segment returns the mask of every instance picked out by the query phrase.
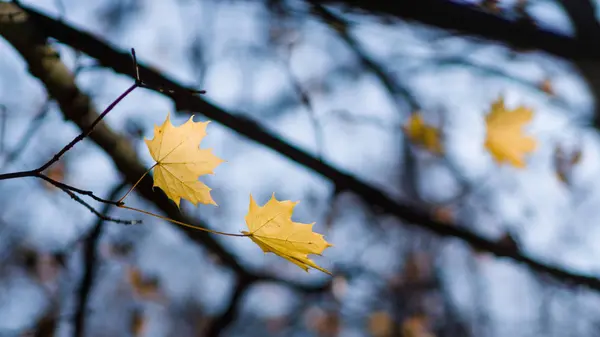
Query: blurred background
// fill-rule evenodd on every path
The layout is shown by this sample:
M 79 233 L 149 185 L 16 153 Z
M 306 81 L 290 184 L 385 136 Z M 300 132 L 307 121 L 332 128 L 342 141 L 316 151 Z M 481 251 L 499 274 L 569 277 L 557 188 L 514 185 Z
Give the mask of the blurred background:
M 305 223 L 316 222 L 314 229 L 335 245 L 313 260 L 334 273 L 332 277 L 312 269 L 309 274 L 278 256 L 264 253 L 250 239 L 209 235 L 80 196 L 90 207 L 112 219 L 144 221 L 133 226 L 103 220 L 55 185 L 32 177 L 0 181 L 0 336 L 368 336 L 383 337 L 600 336 L 600 261 L 597 173 L 600 169 L 597 100 L 600 96 L 599 3 L 594 0 L 370 1 L 65 0 L 0 1 L 0 174 L 33 169 L 43 165 L 135 81 L 129 50 L 135 48 L 146 88 L 138 88 L 111 111 L 92 135 L 75 146 L 43 173 L 55 180 L 115 201 L 153 164 L 144 142 L 170 111 L 173 124 L 182 125 L 193 113 L 196 121 L 211 120 L 203 146 L 225 160 L 212 175 L 202 177 L 218 206 L 183 203 L 179 212 L 147 176 L 126 201 L 128 205 L 212 229 L 236 233 L 244 229 L 250 194 L 263 205 L 274 191 L 279 200 L 300 201 L 292 219 Z M 484 147 L 486 113 L 500 95 L 511 110 L 523 104 L 535 113 L 527 131 L 538 143 L 523 169 L 497 164 Z M 443 155 L 436 155 L 408 141 L 402 127 L 414 112 L 442 131 Z M 537 262 L 554 267 L 549 275 L 533 265 Z M 402 207 L 383 206 L 382 194 Z M 207 90 L 206 95 L 191 95 L 186 89 Z

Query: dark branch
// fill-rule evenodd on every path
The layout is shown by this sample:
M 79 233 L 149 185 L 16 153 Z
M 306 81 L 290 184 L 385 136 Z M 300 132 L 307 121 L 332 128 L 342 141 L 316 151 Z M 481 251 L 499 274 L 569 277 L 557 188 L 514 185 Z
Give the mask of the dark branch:
M 118 206 L 122 203 L 101 198 L 97 196 L 92 192 L 87 190 L 83 190 L 69 185 L 55 180 L 45 175 L 37 172 L 34 176 L 46 181 L 51 184 L 61 189 L 66 191 L 66 190 L 78 193 L 82 195 L 86 195 L 99 202 L 112 205 Z
M 108 113 L 113 110 L 116 105 L 129 94 L 138 87 L 140 82 L 136 78 L 136 82 L 124 92 L 103 111 L 94 121 L 69 143 L 66 145 L 49 160 L 45 164 L 34 170 L 16 172 L 4 174 L 0 174 L 0 180 L 4 180 L 11 179 L 29 177 L 36 177 L 42 179 L 59 188 L 71 196 L 76 201 L 83 205 L 95 214 L 100 215 L 95 209 L 73 194 L 71 191 L 89 196 L 95 200 L 107 204 L 118 205 L 120 203 L 100 198 L 94 195 L 93 192 L 84 190 L 59 182 L 48 177 L 41 173 L 58 161 L 64 154 L 89 135 Z M 137 69 L 137 63 L 134 50 L 132 48 L 132 53 L 134 61 L 134 68 Z M 103 218 L 106 220 L 115 221 L 121 223 L 133 223 L 130 221 L 126 221 Z M 45 111 L 47 107 L 42 110 Z
M 117 104 L 134 90 L 138 87 L 138 83 L 134 83 L 104 110 L 91 124 L 68 144 L 66 145 L 46 163 L 36 170 L 37 173 L 42 172 L 56 162 L 68 151 L 79 142 L 92 133 L 94 129 L 97 125 Z
M 383 67 L 370 57 L 360 45 L 359 41 L 351 35 L 350 28 L 351 28 L 345 20 L 323 6 L 319 4 L 313 4 L 312 9 L 315 14 L 323 19 L 323 20 L 346 44 L 354 53 L 359 60 L 361 64 L 378 78 L 386 90 L 392 95 L 400 94 L 405 99 L 411 110 L 415 110 L 419 109 L 419 105 L 416 99 L 405 87 L 398 85 L 394 79 L 385 71 Z M 395 96 L 391 101 L 396 102 Z
M 178 94 L 171 94 L 161 91 L 174 100 L 178 110 L 202 113 L 207 117 L 245 136 L 278 152 L 284 156 L 302 165 L 327 178 L 341 190 L 351 190 L 369 202 L 380 207 L 386 212 L 394 215 L 411 225 L 424 229 L 443 237 L 452 237 L 460 239 L 475 249 L 486 251 L 498 257 L 506 257 L 526 265 L 534 271 L 550 275 L 564 282 L 581 285 L 600 290 L 600 279 L 567 271 L 560 267 L 545 263 L 517 251 L 511 250 L 491 240 L 482 237 L 466 229 L 461 225 L 448 225 L 434 219 L 426 210 L 418 209 L 391 199 L 380 190 L 315 158 L 306 152 L 281 140 L 253 121 L 236 116 L 215 105 L 209 103 L 198 96 Z M 135 76 L 131 68 L 129 54 L 118 50 L 88 33 L 77 30 L 29 8 L 25 8 L 44 33 L 95 58 L 103 65 L 111 68 L 117 72 L 131 76 Z M 155 83 L 164 83 L 166 87 L 173 88 L 178 93 L 186 92 L 186 88 L 146 66 L 139 64 L 139 72 L 143 79 L 150 79 Z M 406 1 L 394 3 L 397 7 L 406 11 L 419 13 L 429 11 L 424 7 L 435 5 L 441 1 L 427 0 L 422 2 L 416 1 Z M 450 16 L 458 10 L 454 6 L 464 7 L 454 4 L 442 2 L 440 9 L 450 6 Z M 556 36 L 561 41 L 566 41 L 566 45 L 574 44 L 573 41 L 565 37 Z M 538 33 L 541 43 L 549 38 L 544 34 Z M 242 270 L 235 260 L 230 262 L 238 270 Z M 376 0 L 371 3 L 381 5 L 385 2 Z M 483 13 L 477 12 L 473 16 L 479 18 Z M 492 22 L 505 20 L 492 17 Z M 456 20 L 460 26 L 469 16 L 464 20 Z M 509 33 L 514 34 L 516 28 L 512 28 Z M 581 52 L 581 46 L 573 50 Z M 407 9 L 411 3 L 415 8 Z M 209 244 L 214 248 L 217 242 Z M 433 9 L 440 15 L 439 9 Z M 476 11 L 468 8 L 467 11 Z
M 72 73 L 56 56 L 54 49 L 46 43 L 44 27 L 38 26 L 29 18 L 28 14 L 12 4 L 0 3 L 0 20 L 2 11 L 12 13 L 10 17 L 18 17 L 20 22 L 3 21 L 0 25 L 0 33 L 24 58 L 32 75 L 41 80 L 51 97 L 55 98 L 66 119 L 75 123 L 81 130 L 85 130 L 98 115 L 89 98 L 77 87 Z M 147 171 L 127 138 L 114 132 L 106 123 L 100 122 L 89 136 L 109 157 L 130 184 L 136 183 Z M 235 256 L 209 234 L 195 230 L 187 230 L 175 225 L 176 230 L 181 230 L 193 241 L 201 245 L 219 257 L 220 262 L 232 269 L 240 277 L 248 280 L 282 282 L 299 291 L 307 292 L 322 291 L 323 285 L 306 285 L 251 271 L 240 264 Z M 136 188 L 137 193 L 152 203 L 171 219 L 201 227 L 211 228 L 201 221 L 187 217 L 163 194 L 154 192 L 152 177 L 145 175 Z M 149 88 L 167 94 L 198 99 L 198 95 L 190 95 L 194 91 L 178 86 L 173 86 L 168 80 L 163 82 L 160 76 L 146 77 L 150 72 L 139 67 L 140 75 L 146 82 L 162 84 Z M 131 56 L 125 52 L 127 75 L 135 76 L 136 70 L 131 68 Z M 125 59 L 118 58 L 119 63 Z M 169 88 L 166 92 L 163 88 Z
M 483 11 L 476 6 L 445 0 L 411 0 L 397 1 L 375 0 L 308 0 L 312 3 L 338 5 L 380 16 L 391 16 L 406 20 L 413 20 L 421 23 L 470 35 L 498 41 L 520 50 L 527 49 L 538 49 L 570 60 L 600 60 L 600 46 L 578 38 L 573 38 L 550 31 L 538 28 L 524 21 L 513 21 Z
M 126 220 L 118 219 L 106 216 L 103 212 L 98 211 L 90 205 L 76 195 L 76 194 L 65 188 L 58 187 L 70 196 L 74 200 L 89 210 L 99 218 L 99 220 L 117 223 L 127 225 L 139 224 L 143 221 L 139 220 Z M 112 205 L 116 205 L 112 203 L 107 203 L 108 206 Z
M 233 292 L 232 296 L 227 307 L 225 311 L 213 321 L 207 329 L 206 337 L 216 337 L 220 336 L 225 329 L 236 319 L 241 301 L 243 297 L 246 292 L 255 281 L 250 280 L 246 280 L 240 279 L 236 285 Z
M 576 37 L 584 41 L 589 41 L 589 43 L 594 43 L 600 33 L 600 24 L 596 16 L 596 9 L 591 0 L 558 0 L 557 2 L 561 5 L 571 20 L 571 22 L 574 27 Z
M 99 241 L 104 225 L 104 218 L 108 218 L 108 213 L 112 205 L 105 204 L 97 221 L 85 239 L 84 243 L 83 262 L 83 274 L 77 295 L 77 302 L 73 319 L 74 320 L 73 337 L 85 337 L 85 322 L 87 305 L 92 289 L 97 268 L 98 260 L 98 251 Z M 121 191 L 126 186 L 126 182 L 124 182 L 113 188 L 109 195 L 108 199 L 113 199 L 117 198 Z

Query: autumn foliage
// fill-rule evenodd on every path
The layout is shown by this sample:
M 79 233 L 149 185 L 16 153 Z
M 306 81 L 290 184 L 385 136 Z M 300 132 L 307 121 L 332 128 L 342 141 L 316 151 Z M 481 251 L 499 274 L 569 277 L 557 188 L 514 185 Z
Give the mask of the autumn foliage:
M 533 119 L 533 111 L 529 108 L 520 106 L 510 111 L 505 105 L 502 95 L 493 103 L 485 118 L 486 137 L 481 143 L 489 153 L 494 161 L 500 164 L 506 163 L 518 168 L 526 168 L 525 156 L 536 150 L 536 140 L 532 137 L 525 134 L 524 128 Z M 411 143 L 436 155 L 442 155 L 444 149 L 440 128 L 425 123 L 422 115 L 418 112 L 411 115 L 407 122 L 402 128 L 407 138 Z
M 225 161 L 214 155 L 210 149 L 200 149 L 199 145 L 207 134 L 206 129 L 209 122 L 194 122 L 193 117 L 181 126 L 173 126 L 168 114 L 163 124 L 154 128 L 154 138 L 146 141 L 151 156 L 157 162 L 152 168 L 154 172 L 154 186 L 160 188 L 179 208 L 181 199 L 189 200 L 194 206 L 199 203 L 216 205 L 210 194 L 210 188 L 198 180 L 200 176 L 213 173 L 214 168 Z M 325 249 L 332 246 L 322 235 L 312 231 L 313 224 L 293 222 L 291 218 L 296 203 L 288 200 L 277 201 L 274 192 L 271 198 L 264 206 L 259 206 L 251 195 L 249 209 L 245 219 L 249 231 L 242 231 L 242 236 L 247 236 L 262 249 L 264 253 L 274 253 L 307 271 L 310 267 L 329 274 L 330 272 L 314 263 L 307 255 L 312 254 L 321 255 Z M 482 143 L 494 161 L 500 164 L 507 163 L 518 168 L 526 167 L 525 156 L 536 149 L 536 141 L 533 137 L 525 135 L 524 128 L 533 118 L 533 111 L 523 106 L 510 110 L 504 105 L 504 97 L 500 98 L 494 102 L 485 118 L 486 136 Z M 440 128 L 425 123 L 422 115 L 419 112 L 412 114 L 403 129 L 409 142 L 436 155 L 444 155 L 444 148 Z M 233 236 L 238 235 L 198 228 L 205 231 Z
M 198 180 L 200 176 L 213 173 L 214 169 L 224 161 L 213 154 L 211 150 L 199 148 L 200 143 L 207 134 L 206 129 L 209 122 L 193 122 L 193 115 L 186 123 L 177 127 L 171 123 L 168 113 L 163 125 L 154 127 L 154 138 L 145 140 L 151 155 L 156 162 L 150 170 L 154 169 L 154 186 L 160 188 L 179 208 L 181 199 L 187 200 L 195 205 L 199 203 L 216 205 L 210 194 L 210 188 Z M 250 205 L 246 220 L 249 231 L 242 231 L 242 235 L 236 235 L 200 228 L 196 228 L 204 231 L 232 236 L 247 236 L 266 253 L 271 252 L 289 261 L 307 271 L 311 267 L 331 275 L 328 270 L 320 267 L 309 258 L 308 254 L 319 254 L 332 245 L 325 240 L 322 235 L 312 232 L 313 224 L 294 223 L 291 218 L 296 202 L 288 201 L 278 201 L 273 193 L 271 199 L 261 208 L 250 195 Z M 155 215 L 144 211 L 143 213 Z

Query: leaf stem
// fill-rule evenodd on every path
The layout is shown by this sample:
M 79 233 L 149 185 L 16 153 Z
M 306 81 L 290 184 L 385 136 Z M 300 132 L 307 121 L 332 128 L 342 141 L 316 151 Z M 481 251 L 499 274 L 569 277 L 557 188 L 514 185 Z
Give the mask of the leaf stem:
M 244 237 L 251 236 L 248 234 L 239 234 L 222 232 L 196 226 L 179 221 L 170 218 L 155 214 L 150 212 L 120 204 L 118 207 L 138 212 L 148 215 L 180 225 L 186 227 L 210 233 L 228 236 L 237 237 Z
M 121 204 L 126 197 L 130 194 L 141 181 L 158 163 L 156 163 L 146 171 L 138 180 L 125 194 L 125 195 L 118 200 L 117 203 Z

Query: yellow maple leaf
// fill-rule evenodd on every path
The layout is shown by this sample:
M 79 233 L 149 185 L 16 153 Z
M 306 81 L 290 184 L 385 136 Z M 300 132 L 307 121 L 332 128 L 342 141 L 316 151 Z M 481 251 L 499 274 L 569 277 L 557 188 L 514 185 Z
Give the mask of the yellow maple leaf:
M 259 206 L 250 194 L 250 201 L 249 210 L 245 218 L 249 231 L 241 231 L 246 235 L 262 249 L 264 253 L 272 252 L 295 264 L 306 271 L 311 267 L 331 275 L 329 271 L 320 267 L 309 258 L 307 254 L 315 254 L 320 255 L 327 248 L 333 246 L 324 239 L 322 235 L 311 231 L 314 223 L 308 224 L 293 222 L 291 218 L 294 208 L 298 202 L 286 201 L 277 201 L 274 192 L 271 198 L 264 206 Z
M 495 160 L 499 163 L 507 162 L 516 167 L 521 168 L 525 167 L 524 157 L 526 153 L 533 152 L 536 147 L 536 142 L 534 138 L 525 136 L 522 129 L 526 123 L 530 122 L 533 117 L 532 110 L 523 106 L 520 106 L 513 110 L 508 110 L 504 105 L 504 99 L 501 97 L 492 104 L 491 110 L 486 117 L 486 135 L 485 146 Z
M 199 203 L 216 205 L 210 194 L 210 188 L 198 180 L 199 176 L 213 173 L 213 169 L 224 161 L 213 154 L 210 149 L 199 149 L 200 142 L 206 135 L 206 128 L 209 122 L 193 122 L 193 115 L 186 123 L 176 128 L 171 122 L 168 114 L 164 123 L 160 126 L 154 126 L 154 138 L 150 140 L 144 139 L 152 157 L 156 162 L 154 169 L 154 187 L 159 187 L 179 207 L 181 197 L 195 204 Z
M 442 154 L 443 151 L 440 137 L 440 133 L 438 129 L 434 127 L 426 125 L 422 117 L 419 113 L 413 113 L 410 117 L 407 123 L 403 128 L 409 140 L 414 144 L 422 147 L 435 154 Z

